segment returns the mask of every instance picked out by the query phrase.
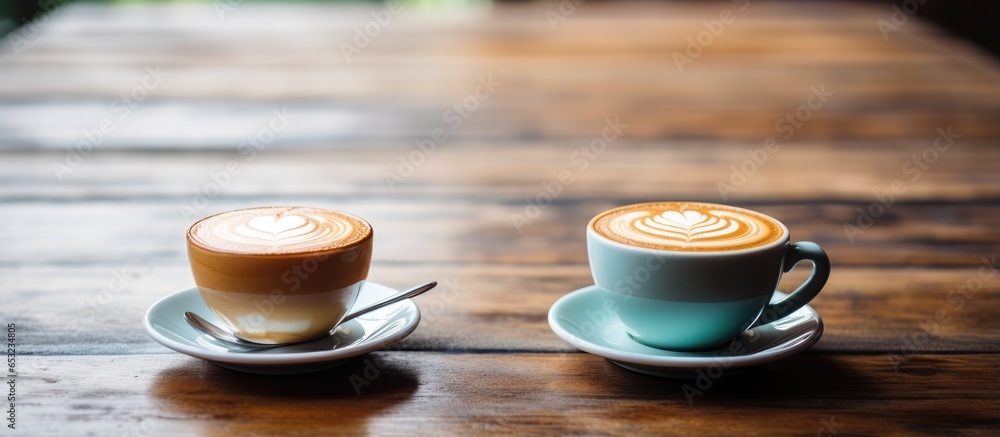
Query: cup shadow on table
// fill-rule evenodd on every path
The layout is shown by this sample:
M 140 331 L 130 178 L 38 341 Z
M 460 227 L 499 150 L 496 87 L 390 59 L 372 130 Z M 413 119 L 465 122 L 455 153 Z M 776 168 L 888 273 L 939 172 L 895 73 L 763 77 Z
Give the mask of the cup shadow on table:
M 335 423 L 338 432 L 350 434 L 364 434 L 369 420 L 384 410 L 405 402 L 416 392 L 420 384 L 417 372 L 403 361 L 394 359 L 388 354 L 368 354 L 331 370 L 293 375 L 259 375 L 230 370 L 199 359 L 186 360 L 183 364 L 161 371 L 151 383 L 151 395 L 171 412 L 192 420 L 207 422 L 205 435 L 216 435 L 210 429 L 218 429 L 220 435 L 234 432 L 233 424 L 259 430 L 271 428 L 282 432 L 292 422 L 322 426 Z
M 815 408 L 814 404 L 796 404 L 796 400 L 836 397 L 877 397 L 880 387 L 868 376 L 852 369 L 835 355 L 816 353 L 807 353 L 776 362 L 763 365 L 740 373 L 716 377 L 706 369 L 689 379 L 664 378 L 641 374 L 625 369 L 605 360 L 606 372 L 621 380 L 618 396 L 640 399 L 677 399 L 693 405 L 746 406 L 747 400 L 780 402 L 789 408 Z

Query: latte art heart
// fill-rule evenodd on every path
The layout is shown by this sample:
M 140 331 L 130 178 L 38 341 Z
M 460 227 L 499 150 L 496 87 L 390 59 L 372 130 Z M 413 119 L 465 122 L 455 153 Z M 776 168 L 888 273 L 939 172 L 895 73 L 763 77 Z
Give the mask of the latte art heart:
M 284 215 L 280 217 L 263 216 L 250 219 L 246 225 L 241 224 L 236 227 L 242 234 L 257 234 L 269 236 L 279 240 L 281 234 L 298 229 L 304 228 L 313 223 L 304 217 L 292 215 Z
M 625 244 L 649 248 L 685 251 L 711 251 L 736 250 L 762 246 L 778 240 L 785 232 L 773 219 L 749 210 L 721 205 L 672 202 L 635 205 L 615 209 L 605 213 L 593 221 L 594 230 L 606 237 Z
M 312 208 L 293 207 L 289 208 L 272 207 L 232 211 L 207 218 L 195 224 L 190 232 L 196 241 L 209 248 L 225 252 L 252 254 L 276 254 L 329 249 L 346 246 L 362 239 L 371 232 L 369 225 L 357 217 L 331 211 Z

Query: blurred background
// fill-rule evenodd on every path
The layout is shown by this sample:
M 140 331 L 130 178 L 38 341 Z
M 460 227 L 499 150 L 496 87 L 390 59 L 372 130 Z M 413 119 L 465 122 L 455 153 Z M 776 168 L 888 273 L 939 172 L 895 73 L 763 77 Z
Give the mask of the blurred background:
M 982 46 L 996 53 L 1000 53 L 1000 30 L 995 24 L 995 20 L 1000 14 L 1000 6 L 993 2 L 970 0 L 957 0 L 945 2 L 919 2 L 920 6 L 915 12 L 917 16 L 937 24 Z M 0 3 L 0 35 L 5 33 L 63 5 L 79 1 L 80 0 L 5 0 Z M 447 15 L 450 11 L 460 10 L 472 6 L 490 5 L 491 0 L 400 0 L 409 8 L 416 6 Z M 90 2 L 113 4 L 173 3 L 189 3 L 196 2 L 211 3 L 213 0 L 110 0 L 102 2 L 98 0 L 84 0 Z M 904 2 L 900 0 L 866 0 L 870 3 L 901 6 Z M 307 3 L 352 3 L 350 0 L 302 0 Z M 240 0 L 238 3 L 265 3 L 269 0 Z M 225 5 L 238 4 L 234 1 Z M 559 2 L 549 0 L 550 4 Z M 518 4 L 525 0 L 516 0 Z M 365 3 L 356 0 L 354 3 Z M 288 3 L 272 1 L 276 3 Z

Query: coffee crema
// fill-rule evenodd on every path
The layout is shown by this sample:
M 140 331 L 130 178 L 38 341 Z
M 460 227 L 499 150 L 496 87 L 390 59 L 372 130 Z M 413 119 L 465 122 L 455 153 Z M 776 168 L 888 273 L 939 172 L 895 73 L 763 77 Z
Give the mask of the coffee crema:
M 300 207 L 259 207 L 225 212 L 205 218 L 192 225 L 188 233 L 190 240 L 204 249 L 226 253 L 252 255 L 277 255 L 330 250 L 346 247 L 368 238 L 372 232 L 371 226 L 363 220 L 353 215 L 318 208 Z
M 591 227 L 599 235 L 622 244 L 644 248 L 688 252 L 711 252 L 741 250 L 764 246 L 779 240 L 785 236 L 785 230 L 776 220 L 756 212 L 731 206 L 705 203 L 671 202 L 657 202 L 624 206 L 604 212 L 591 220 Z

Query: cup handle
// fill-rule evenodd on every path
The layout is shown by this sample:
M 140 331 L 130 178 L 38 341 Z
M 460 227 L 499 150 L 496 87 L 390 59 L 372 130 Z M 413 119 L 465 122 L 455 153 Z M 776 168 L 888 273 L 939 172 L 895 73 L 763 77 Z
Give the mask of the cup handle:
M 830 274 L 830 264 L 828 256 L 818 244 L 812 242 L 804 241 L 791 244 L 784 260 L 782 268 L 786 273 L 792 270 L 799 261 L 808 260 L 813 263 L 813 269 L 810 278 L 791 294 L 779 302 L 767 305 L 753 326 L 757 326 L 767 324 L 785 317 L 808 303 L 819 293 L 826 283 Z

